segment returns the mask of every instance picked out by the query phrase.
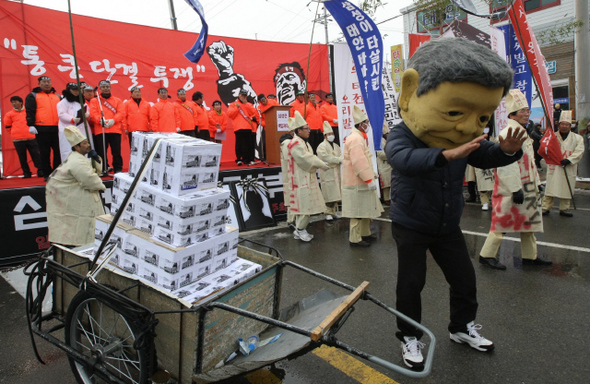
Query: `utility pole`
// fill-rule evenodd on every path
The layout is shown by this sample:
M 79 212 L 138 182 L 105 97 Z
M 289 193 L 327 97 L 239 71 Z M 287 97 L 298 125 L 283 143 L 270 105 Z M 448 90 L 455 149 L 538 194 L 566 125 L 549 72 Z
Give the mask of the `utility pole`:
M 314 23 L 324 24 L 325 33 L 325 37 L 326 43 L 328 50 L 328 55 L 329 67 L 328 65 L 329 73 L 329 78 L 330 92 L 333 92 L 332 75 L 332 59 L 330 51 L 328 32 L 328 21 L 331 21 L 328 16 L 326 8 L 324 8 L 323 16 L 318 16 L 314 21 Z M 319 0 L 312 0 L 315 1 L 319 1 L 324 2 Z
M 177 24 L 177 20 L 175 14 L 173 2 L 173 0 L 169 0 L 170 17 L 173 31 L 174 30 L 178 30 Z
M 576 30 L 574 42 L 575 42 L 575 72 L 576 84 L 575 88 L 576 96 L 576 111 L 575 115 L 578 122 L 578 131 L 585 129 L 590 117 L 590 74 L 588 70 L 588 64 L 590 61 L 590 33 L 588 0 L 575 0 L 575 18 L 576 22 L 581 22 L 581 26 Z M 579 175 L 582 177 L 590 177 L 590 157 L 587 150 L 579 166 Z M 588 149 L 588 140 L 584 139 L 586 146 Z

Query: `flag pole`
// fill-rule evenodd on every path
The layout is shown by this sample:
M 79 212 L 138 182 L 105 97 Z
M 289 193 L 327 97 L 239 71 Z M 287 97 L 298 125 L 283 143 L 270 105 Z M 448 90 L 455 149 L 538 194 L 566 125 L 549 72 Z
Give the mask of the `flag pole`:
M 306 82 L 304 100 L 304 114 L 303 118 L 306 119 L 308 98 L 309 73 L 311 53 L 313 44 L 313 39 L 316 21 L 317 21 L 317 17 L 319 10 L 320 1 L 318 1 L 315 14 L 314 16 L 314 20 L 312 26 L 312 31 L 311 35 L 309 48 L 308 53 L 307 68 L 306 72 L 308 77 Z
M 72 49 L 74 61 L 74 67 L 76 75 L 76 81 L 78 86 L 79 92 L 79 101 L 81 108 L 85 109 L 85 104 L 83 95 L 83 91 L 80 85 L 80 77 L 78 67 L 77 57 L 76 53 L 73 26 L 71 8 L 70 0 L 68 0 L 68 11 L 70 28 L 72 45 Z M 85 112 L 82 116 L 87 139 L 88 137 L 88 142 L 92 144 L 90 138 L 86 116 Z

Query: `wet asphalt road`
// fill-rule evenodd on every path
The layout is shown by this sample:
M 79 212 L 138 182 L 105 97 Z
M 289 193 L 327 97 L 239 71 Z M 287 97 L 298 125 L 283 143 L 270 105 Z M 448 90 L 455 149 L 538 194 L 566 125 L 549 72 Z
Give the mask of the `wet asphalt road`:
M 384 382 L 377 373 L 384 373 L 391 381 L 403 384 L 428 383 L 587 383 L 590 372 L 587 361 L 590 354 L 590 337 L 586 327 L 590 319 L 590 233 L 588 223 L 590 216 L 590 191 L 577 191 L 578 209 L 572 218 L 560 217 L 556 208 L 544 219 L 545 233 L 537 235 L 539 254 L 554 261 L 551 267 L 523 266 L 520 257 L 520 242 L 504 240 L 499 257 L 508 267 L 507 271 L 492 270 L 479 264 L 477 257 L 489 229 L 491 213 L 480 210 L 477 204 L 468 204 L 464 212 L 462 225 L 478 279 L 478 297 L 480 305 L 476 322 L 483 325 L 482 334 L 496 344 L 496 351 L 487 354 L 450 342 L 446 330 L 448 319 L 448 287 L 441 272 L 430 257 L 428 264 L 427 284 L 423 292 L 423 324 L 431 330 L 437 339 L 433 370 L 429 378 L 412 379 L 367 363 L 375 371 L 369 370 L 364 380 L 355 378 L 345 369 L 338 369 L 318 355 L 311 353 L 267 367 L 269 380 L 241 377 L 226 381 L 233 383 L 282 382 L 290 384 L 327 383 L 352 384 L 360 382 L 373 383 Z M 385 220 L 375 220 L 371 227 L 380 239 L 368 249 L 350 248 L 348 244 L 348 220 L 339 220 L 331 223 L 319 220 L 312 223 L 308 230 L 316 237 L 310 244 L 295 240 L 283 223 L 275 228 L 241 234 L 246 238 L 274 246 L 288 259 L 354 286 L 365 280 L 370 282 L 369 292 L 393 307 L 397 268 L 395 246 L 390 233 L 390 224 Z M 43 367 L 34 359 L 25 322 L 24 301 L 4 280 L 0 279 L 0 383 L 22 384 L 39 382 L 54 383 L 74 383 L 65 356 L 46 342 L 38 340 L 41 354 L 49 363 Z M 372 304 L 362 302 L 338 334 L 341 340 L 397 364 L 402 364 L 399 342 L 394 337 L 396 319 Z M 288 268 L 284 274 L 281 304 L 285 306 L 325 288 L 332 288 L 331 284 Z M 513 240 L 519 236 L 507 235 Z

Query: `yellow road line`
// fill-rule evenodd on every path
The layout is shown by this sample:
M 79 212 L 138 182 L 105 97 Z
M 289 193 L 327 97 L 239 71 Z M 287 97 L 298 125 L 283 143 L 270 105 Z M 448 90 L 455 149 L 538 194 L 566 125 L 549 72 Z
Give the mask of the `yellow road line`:
M 264 368 L 250 373 L 244 376 L 250 383 L 261 384 L 279 384 L 283 382 L 267 369 Z
M 370 367 L 353 357 L 338 349 L 324 345 L 313 350 L 312 353 L 321 358 L 348 376 L 362 384 L 400 384 L 374 369 Z

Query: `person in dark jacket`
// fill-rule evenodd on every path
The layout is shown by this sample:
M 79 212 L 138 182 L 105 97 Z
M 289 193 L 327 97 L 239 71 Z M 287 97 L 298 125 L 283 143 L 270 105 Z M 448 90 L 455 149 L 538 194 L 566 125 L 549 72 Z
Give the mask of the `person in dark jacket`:
M 540 123 L 535 123 L 532 130 L 529 135 L 533 140 L 533 147 L 535 158 L 535 164 L 539 171 L 542 171 L 541 161 L 542 157 L 538 152 L 540 146 L 540 142 L 543 136 L 543 132 L 541 132 L 541 127 L 542 127 Z
M 450 284 L 450 339 L 458 343 L 466 343 L 473 348 L 482 351 L 491 351 L 495 346 L 476 331 L 482 326 L 474 324 L 477 308 L 475 272 L 459 224 L 464 204 L 462 189 L 464 173 L 468 163 L 478 168 L 494 168 L 512 163 L 522 156 L 521 146 L 526 136 L 526 130 L 509 131 L 507 137 L 496 144 L 485 140 L 484 128 L 511 84 L 513 75 L 509 66 L 494 52 L 478 44 L 462 39 L 436 39 L 421 46 L 410 60 L 408 68 L 403 74 L 399 106 L 404 121 L 393 128 L 389 134 L 385 149 L 392 170 L 390 217 L 392 221 L 392 234 L 396 242 L 398 259 L 397 296 L 397 309 L 417 322 L 421 321 L 421 293 L 426 279 L 426 251 L 429 250 Z M 419 371 L 425 364 L 420 350 L 425 346 L 419 340 L 423 333 L 405 321 L 398 319 L 398 331 L 396 335 L 401 342 L 404 364 Z
M 57 105 L 61 99 L 52 86 L 51 78 L 47 76 L 40 76 L 38 79 L 39 86 L 33 89 L 31 93 L 25 98 L 26 119 L 30 134 L 35 134 L 38 145 L 40 154 L 42 172 L 46 181 L 50 174 L 61 164 L 61 160 L 58 129 L 58 116 Z M 53 160 L 51 163 L 51 154 L 53 151 Z

